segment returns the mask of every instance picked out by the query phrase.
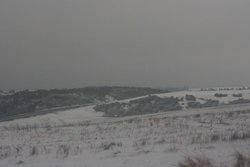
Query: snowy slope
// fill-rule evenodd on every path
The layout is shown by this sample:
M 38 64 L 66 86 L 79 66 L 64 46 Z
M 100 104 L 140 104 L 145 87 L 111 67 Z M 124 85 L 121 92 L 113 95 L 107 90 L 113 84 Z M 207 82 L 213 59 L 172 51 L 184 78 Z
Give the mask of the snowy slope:
M 232 167 L 235 162 L 234 153 L 238 151 L 244 154 L 249 154 L 250 146 L 250 104 L 239 104 L 235 105 L 228 105 L 210 108 L 192 109 L 175 112 L 167 112 L 137 116 L 133 116 L 118 118 L 110 118 L 102 117 L 102 113 L 98 113 L 93 110 L 93 106 L 86 107 L 45 115 L 5 122 L 0 122 L 0 167 L 66 167 L 70 166 L 75 167 L 126 167 L 130 166 L 143 167 L 171 167 L 176 165 L 187 156 L 204 156 L 210 159 L 215 166 L 226 167 L 224 166 Z M 223 93 L 228 94 L 228 97 L 218 98 L 214 97 L 215 91 L 206 91 L 192 90 L 188 91 L 176 92 L 156 95 L 162 97 L 183 97 L 187 94 L 193 95 L 197 98 L 212 99 L 216 99 L 226 103 L 236 99 L 230 95 L 242 93 L 244 98 L 249 98 L 249 90 L 239 91 L 218 91 L 218 93 Z
M 167 97 L 171 96 L 178 97 L 185 97 L 186 94 L 195 96 L 198 99 L 207 99 L 218 100 L 222 103 L 226 103 L 226 104 L 232 101 L 239 99 L 239 98 L 240 97 L 234 97 L 233 94 L 242 94 L 242 98 L 241 96 L 240 98 L 249 99 L 250 99 L 250 90 L 232 90 L 224 91 L 226 90 L 220 91 L 205 91 L 195 90 L 191 90 L 189 91 L 173 92 L 171 93 L 161 94 L 157 96 L 163 97 Z M 213 96 L 217 93 L 222 94 L 226 94 L 229 96 L 225 97 L 217 97 Z
M 142 116 L 137 116 L 115 119 L 107 119 L 66 123 L 60 125 L 56 125 L 51 122 L 40 124 L 37 121 L 32 124 L 20 125 L 16 120 L 15 124 L 1 124 L 0 128 L 1 132 L 0 137 L 0 166 L 7 167 L 55 167 L 53 166 L 64 167 L 72 166 L 79 167 L 125 167 L 129 166 L 144 167 L 158 166 L 161 167 L 171 167 L 181 161 L 187 156 L 199 156 L 203 155 L 209 158 L 217 165 L 227 165 L 231 167 L 235 161 L 233 156 L 236 150 L 247 154 L 250 148 L 250 110 L 236 111 L 222 110 L 217 112 L 211 110 L 202 112 L 194 111 L 187 111 L 146 115 Z
M 15 121 L 9 121 L 4 123 L 13 123 L 18 122 L 19 124 L 34 123 L 34 122 L 39 123 L 44 122 L 42 123 L 52 122 L 58 124 L 66 122 L 76 122 L 90 120 L 106 119 L 107 118 L 102 118 L 103 113 L 99 112 L 95 112 L 93 108 L 95 106 L 90 106 L 86 107 L 82 107 L 80 108 L 57 112 L 45 115 L 41 115 L 29 118 L 20 119 Z M 175 97 L 184 98 L 184 102 L 180 102 L 184 104 L 183 109 L 185 110 L 186 104 L 185 97 L 188 93 L 188 95 L 192 95 L 196 97 L 197 101 L 204 102 L 204 100 L 212 99 L 213 100 L 217 100 L 221 102 L 219 103 L 223 103 L 227 104 L 231 101 L 233 101 L 241 98 L 246 99 L 250 99 L 250 90 L 239 90 L 207 91 L 200 91 L 200 89 L 196 88 L 195 90 L 195 88 L 188 91 L 170 92 L 171 93 L 156 94 L 154 95 L 161 97 L 171 97 L 171 96 Z M 235 110 L 243 109 L 247 109 L 250 105 L 250 104 L 243 104 L 241 105 L 235 105 L 225 106 L 217 108 L 214 108 L 217 110 L 222 110 L 226 109 L 226 110 L 235 108 Z M 133 98 L 119 101 L 113 100 L 109 103 L 118 102 L 125 103 L 134 100 L 147 97 L 148 96 L 140 96 L 142 97 Z M 229 95 L 226 97 L 216 97 L 213 95 L 217 93 L 220 93 Z M 205 111 L 210 110 L 210 109 L 188 109 L 192 112 L 193 111 Z M 231 96 L 234 94 L 242 94 L 242 97 L 235 97 Z M 213 107 L 211 110 L 215 110 L 214 109 Z M 2 124 L 0 121 L 0 125 Z

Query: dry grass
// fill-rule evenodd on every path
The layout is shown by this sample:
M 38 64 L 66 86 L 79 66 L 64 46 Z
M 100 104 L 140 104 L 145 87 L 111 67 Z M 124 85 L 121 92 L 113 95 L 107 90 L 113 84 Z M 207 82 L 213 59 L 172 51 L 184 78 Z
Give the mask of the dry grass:
M 38 155 L 39 154 L 38 149 L 36 146 L 32 146 L 30 152 L 30 156 Z
M 122 147 L 122 143 L 109 142 L 107 143 L 101 143 L 101 146 L 100 147 L 104 150 L 109 150 L 116 146 L 118 147 Z
M 131 147 L 134 151 L 147 150 L 153 151 L 158 149 L 165 152 L 177 152 L 186 146 L 192 144 L 204 144 L 220 142 L 228 142 L 238 140 L 246 141 L 250 139 L 250 129 L 249 131 L 250 122 L 244 120 L 250 119 L 249 111 L 240 111 L 238 112 L 227 112 L 204 114 L 198 114 L 182 116 L 161 117 L 163 116 L 147 117 L 129 118 L 107 122 L 92 122 L 88 121 L 76 122 L 65 122 L 58 124 L 48 123 L 25 125 L 14 124 L 6 126 L 0 126 L 1 133 L 0 138 L 1 143 L 0 148 L 0 160 L 12 157 L 19 158 L 32 156 L 35 157 L 44 154 L 50 154 L 60 158 L 66 158 L 72 155 L 78 155 L 87 150 L 98 152 L 101 151 L 115 151 L 114 155 L 119 155 L 121 151 Z M 200 157 L 198 158 L 188 158 L 184 161 L 179 163 L 177 167 L 210 167 L 214 165 L 206 158 Z M 250 158 L 239 153 L 235 153 L 235 158 L 237 161 L 232 162 L 232 167 L 250 167 Z M 11 137 L 13 144 L 8 143 Z M 147 153 L 147 151 L 142 151 L 142 153 Z M 117 149 L 119 153 L 116 153 Z
M 196 157 L 194 158 L 188 157 L 182 162 L 178 163 L 177 167 L 214 167 L 214 165 L 212 163 L 207 157 L 203 156 L 201 157 Z
M 236 152 L 234 156 L 235 156 L 236 162 L 234 166 L 235 167 L 250 167 L 250 156 L 244 155 L 242 153 L 238 152 Z
M 176 164 L 176 167 L 250 167 L 250 156 L 248 155 L 244 155 L 243 153 L 237 152 L 234 155 L 234 161 L 236 161 L 228 166 L 217 165 L 214 163 L 209 159 L 205 156 L 199 157 L 187 157 L 183 162 L 179 162 L 177 166 Z
M 57 157 L 61 157 L 65 158 L 69 156 L 70 149 L 70 145 L 66 144 L 60 144 L 59 146 L 58 144 L 57 153 Z

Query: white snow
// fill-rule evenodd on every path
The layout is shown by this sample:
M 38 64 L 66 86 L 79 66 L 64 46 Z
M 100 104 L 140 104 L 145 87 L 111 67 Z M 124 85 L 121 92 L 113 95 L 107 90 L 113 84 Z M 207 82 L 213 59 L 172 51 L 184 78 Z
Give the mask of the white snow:
M 64 122 L 69 122 L 73 123 L 90 120 L 102 118 L 103 113 L 99 112 L 95 112 L 93 109 L 93 106 L 87 106 L 89 107 L 84 107 L 73 109 L 68 110 L 64 111 L 60 111 L 44 115 L 40 115 L 28 118 L 24 118 L 16 120 L 4 122 L 0 122 L 0 126 L 3 125 L 9 124 L 13 124 L 17 123 L 20 125 L 32 124 L 36 123 L 41 124 L 55 124 L 57 125 L 66 123 Z
M 214 100 L 218 100 L 222 103 L 228 104 L 230 101 L 236 100 L 241 98 L 246 99 L 250 99 L 250 89 L 244 90 L 236 90 L 236 87 L 232 87 L 235 89 L 233 90 L 225 90 L 207 91 L 201 91 L 200 88 L 195 88 L 185 91 L 180 91 L 167 93 L 155 94 L 154 95 L 161 97 L 172 97 L 170 96 L 182 98 L 183 96 L 185 99 L 185 95 L 191 95 L 195 96 L 198 100 L 200 99 L 204 99 L 208 100 L 209 99 Z M 143 98 L 148 96 L 143 96 L 141 97 L 137 97 L 135 98 L 118 101 L 119 102 L 129 102 L 129 101 L 138 99 Z M 227 96 L 225 97 L 217 97 L 213 96 L 217 93 L 222 94 L 227 94 Z M 234 97 L 233 94 L 242 94 L 242 97 Z

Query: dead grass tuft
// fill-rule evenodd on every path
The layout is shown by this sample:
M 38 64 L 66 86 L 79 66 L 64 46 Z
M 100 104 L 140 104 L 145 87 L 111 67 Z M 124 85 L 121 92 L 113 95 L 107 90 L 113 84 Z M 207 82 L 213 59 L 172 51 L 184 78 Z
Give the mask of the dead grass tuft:
M 234 166 L 235 167 L 250 167 L 250 156 L 243 155 L 242 153 L 238 152 L 236 152 L 234 156 L 236 160 L 236 162 Z
M 178 163 L 177 167 L 214 167 L 212 163 L 208 158 L 203 156 L 204 157 L 198 157 L 192 158 L 188 157 L 182 162 Z

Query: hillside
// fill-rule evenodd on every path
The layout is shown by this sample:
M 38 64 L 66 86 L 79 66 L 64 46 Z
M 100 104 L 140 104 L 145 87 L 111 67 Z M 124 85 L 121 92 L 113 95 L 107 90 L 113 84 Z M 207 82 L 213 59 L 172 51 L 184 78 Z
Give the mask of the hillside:
M 145 95 L 158 93 L 169 92 L 168 90 L 163 90 L 150 88 L 128 87 L 84 87 L 86 88 L 64 89 L 40 90 L 29 90 L 7 93 L 0 95 L 0 120 L 11 119 L 13 116 L 16 117 L 19 115 L 23 117 L 32 116 L 40 114 L 44 114 L 67 109 L 74 108 L 108 102 L 115 100 L 119 100 L 131 98 Z
M 176 166 L 180 163 L 186 163 L 185 158 L 205 160 L 210 163 L 215 167 L 236 167 L 237 157 L 235 156 L 237 152 L 247 157 L 250 149 L 250 133 L 249 129 L 250 125 L 250 104 L 241 105 L 221 106 L 221 108 L 188 110 L 176 112 L 166 112 L 154 114 L 148 114 L 118 118 L 103 117 L 96 115 L 94 111 L 89 107 L 77 109 L 35 117 L 0 123 L 0 128 L 1 132 L 0 137 L 1 144 L 0 151 L 0 166 L 9 167 L 25 167 L 29 166 L 42 167 L 66 167 L 70 166 L 81 167 L 125 167 L 129 166 L 146 167 L 156 166 L 159 167 L 171 167 Z
M 167 93 L 155 94 L 148 96 L 141 97 L 119 101 L 112 103 L 98 105 L 93 108 L 99 112 L 103 112 L 104 116 L 115 117 L 153 113 L 172 111 L 183 110 L 197 109 L 202 108 L 222 106 L 226 105 L 239 104 L 243 104 L 250 103 L 250 89 L 246 88 L 237 87 L 225 88 L 201 89 L 193 89 L 186 91 L 180 91 Z

